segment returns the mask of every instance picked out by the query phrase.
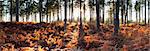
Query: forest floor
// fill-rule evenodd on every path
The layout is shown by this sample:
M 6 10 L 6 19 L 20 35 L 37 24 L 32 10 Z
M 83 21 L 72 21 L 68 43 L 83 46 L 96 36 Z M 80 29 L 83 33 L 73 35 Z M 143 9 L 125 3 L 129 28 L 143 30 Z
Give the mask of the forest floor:
M 134 24 L 124 25 L 120 25 L 119 36 L 116 37 L 114 36 L 112 35 L 114 31 L 114 26 L 110 24 L 109 25 L 103 24 L 101 24 L 99 33 L 98 31 L 97 33 L 96 27 L 94 23 L 83 23 L 84 36 L 83 37 L 82 43 L 81 45 L 78 45 L 79 31 L 79 24 L 77 23 L 67 23 L 67 29 L 65 33 L 64 30 L 64 24 L 63 22 L 45 23 L 41 23 L 23 22 L 19 22 L 15 23 L 9 22 L 1 22 L 0 25 L 0 51 L 32 51 L 36 50 L 41 51 L 48 51 L 52 50 L 53 51 L 61 50 L 74 51 L 113 51 L 115 50 L 116 42 L 120 49 L 118 50 L 123 51 L 150 51 L 150 25 L 142 25 Z M 116 40 L 115 38 L 116 38 L 118 39 Z

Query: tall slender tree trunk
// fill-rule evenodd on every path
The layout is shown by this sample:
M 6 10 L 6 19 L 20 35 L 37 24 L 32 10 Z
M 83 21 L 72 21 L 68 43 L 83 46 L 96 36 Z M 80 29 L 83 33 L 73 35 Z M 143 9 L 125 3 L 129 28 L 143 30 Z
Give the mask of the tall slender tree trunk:
M 124 7 L 123 3 L 124 5 L 123 0 L 121 0 L 121 6 L 122 4 L 121 11 L 121 16 L 122 16 L 121 20 L 122 24 L 124 23 L 124 19 L 122 18 L 124 18 L 123 13 L 124 15 Z
M 116 5 L 116 17 L 114 17 L 114 26 L 115 26 L 114 30 L 114 34 L 117 35 L 118 35 L 119 25 L 119 0 L 117 0 Z
M 35 11 L 34 14 L 35 23 L 37 20 L 36 17 L 37 19 L 36 13 Z
M 60 10 L 59 5 L 58 3 L 57 12 L 57 21 L 59 21 L 60 20 L 59 15 L 59 8 Z M 59 0 L 56 1 L 59 3 Z
M 26 6 L 27 7 L 26 14 L 26 23 L 28 18 L 29 18 L 29 13 L 28 15 L 29 9 L 29 5 L 27 1 Z
M 74 13 L 73 8 L 74 5 L 73 0 L 72 1 L 72 7 L 71 11 L 72 9 L 71 14 L 72 12 L 71 17 L 71 23 L 73 20 L 73 15 L 74 15 L 73 11 Z
M 132 20 L 132 4 L 130 7 L 130 18 L 128 19 Z
M 147 11 L 146 8 L 146 0 L 145 1 L 145 25 L 146 23 L 146 14 L 147 16 L 146 11 Z
M 139 8 L 139 24 L 141 20 L 141 17 L 140 12 L 141 8 Z
M 122 38 L 117 37 L 120 35 L 118 35 L 119 31 L 119 1 L 121 0 L 117 0 L 116 5 L 116 17 L 114 17 L 114 34 L 113 35 L 115 39 L 114 42 L 115 40 L 115 47 L 114 51 L 119 51 L 119 50 L 122 45 L 120 44 L 122 41 L 121 42 Z M 118 42 L 119 42 L 120 43 L 118 43 Z
M 55 10 L 53 8 L 53 18 L 55 18 Z M 51 20 L 54 21 L 54 19 Z
M 141 21 L 143 22 L 144 19 L 143 14 L 143 6 L 141 6 L 141 14 L 140 12 L 141 16 Z
M 10 0 L 10 20 L 12 23 L 12 6 L 13 2 L 14 1 Z
M 115 4 L 116 4 L 115 0 L 111 0 L 113 1 L 113 15 L 111 20 L 111 24 L 113 24 L 113 20 L 114 22 L 113 17 L 115 17 L 115 12 L 116 14 L 115 9 Z
M 69 10 L 69 21 L 71 21 L 71 9 L 70 0 L 68 0 L 68 2 L 69 8 L 68 6 Z
M 113 17 L 112 19 L 114 12 L 113 14 L 113 9 L 112 4 L 114 7 L 113 0 L 110 0 L 110 9 L 109 7 L 110 11 L 110 17 L 109 21 L 110 19 L 110 24 L 114 23 L 113 22 Z
M 0 13 L 1 13 L 0 16 L 0 22 L 4 21 L 3 20 L 3 18 L 2 20 L 3 16 L 2 12 L 3 13 L 1 8 Z
M 100 20 L 99 9 L 99 0 L 96 0 L 96 26 L 98 31 L 99 29 L 100 24 Z
M 23 15 L 22 20 L 23 18 L 23 22 L 25 22 L 25 18 L 24 20 L 25 15 Z
M 103 0 L 103 16 L 102 23 L 104 23 L 105 19 L 104 21 L 105 15 L 104 16 L 105 13 L 105 0 Z
M 19 0 L 16 0 L 16 21 L 19 22 Z
M 81 1 L 83 0 L 80 0 L 80 8 L 79 6 L 80 10 L 80 16 L 79 21 L 80 19 L 79 31 L 79 36 L 78 41 L 79 39 L 78 43 L 79 41 L 79 46 L 83 45 L 82 44 L 83 39 L 84 35 L 83 31 L 84 33 L 83 29 L 82 25 L 83 27 L 82 22 L 82 5 Z
M 60 20 L 59 15 L 59 7 L 57 7 L 57 21 L 59 21 Z
M 83 0 L 80 0 L 80 27 L 79 25 L 80 31 L 79 29 L 80 33 L 79 37 L 81 37 L 83 32 L 82 23 L 82 5 L 81 1 Z
M 149 16 L 150 12 L 150 3 L 149 5 L 150 1 L 148 1 L 148 22 L 150 25 L 150 14 Z
M 138 15 L 137 14 L 138 14 L 136 10 L 136 22 L 137 24 L 138 22 Z
M 46 13 L 46 22 L 48 22 L 48 17 L 49 19 L 48 13 Z
M 103 11 L 100 9 L 100 7 L 99 7 L 99 23 L 101 23 L 103 21 L 103 18 L 101 19 L 101 12 Z M 99 5 L 100 6 L 100 5 Z
M 48 11 L 48 5 L 47 5 L 46 10 L 46 22 L 48 22 L 48 13 L 49 9 Z M 47 0 L 47 3 L 48 3 L 49 0 Z
M 51 22 L 51 11 L 50 9 L 49 16 L 49 22 Z
M 39 0 L 39 12 L 40 22 L 42 22 L 42 0 Z
M 65 12 L 64 18 L 65 16 L 64 21 L 64 31 L 66 32 L 67 20 L 67 0 L 65 0 L 65 1 L 64 5 L 65 3 L 64 7 L 65 5 L 64 9 L 65 11 L 64 14 Z
M 90 6 L 90 23 L 92 20 L 92 10 Z
M 87 0 L 84 0 L 83 10 L 84 14 L 84 15 L 83 19 L 84 17 L 84 22 L 86 22 L 85 11 L 86 7 L 85 2 Z
M 60 7 L 59 11 L 60 21 L 62 21 L 62 17 L 61 6 L 61 2 L 63 1 L 59 0 L 59 9 Z
M 126 11 L 125 22 L 125 24 L 128 24 L 128 10 L 129 0 L 127 0 L 127 1 L 126 5 L 127 3 Z

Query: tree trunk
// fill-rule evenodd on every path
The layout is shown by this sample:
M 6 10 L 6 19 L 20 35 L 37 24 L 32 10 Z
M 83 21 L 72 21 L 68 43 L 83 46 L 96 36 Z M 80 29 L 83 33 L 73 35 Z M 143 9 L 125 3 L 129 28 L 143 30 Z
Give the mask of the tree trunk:
M 60 21 L 62 21 L 62 17 L 61 6 L 61 2 L 63 1 L 59 0 L 60 1 L 59 6 L 60 10 L 59 8 L 60 17 Z
M 126 5 L 127 3 L 126 11 L 125 22 L 126 25 L 128 22 L 128 8 L 129 2 L 128 4 L 129 0 L 127 0 L 127 1 Z
M 57 21 L 59 21 L 60 20 L 59 15 L 59 6 L 57 9 Z
M 31 13 L 31 22 L 34 21 L 33 13 Z
M 65 5 L 64 9 L 65 11 L 64 14 L 65 12 L 64 18 L 65 16 L 64 21 L 64 31 L 66 32 L 67 20 L 67 0 L 65 0 L 65 4 L 64 7 Z
M 35 23 L 37 21 L 36 18 L 36 11 L 34 14 Z
M 27 1 L 26 6 L 27 7 L 26 14 L 26 23 L 28 21 L 29 15 L 29 3 Z
M 68 0 L 69 5 L 68 3 L 69 7 L 68 5 L 69 11 L 68 10 L 69 13 L 69 23 L 71 20 L 71 9 L 70 0 Z
M 99 16 L 100 18 L 99 11 L 99 0 L 96 0 L 96 25 L 98 31 L 99 29 L 100 23 L 100 19 Z
M 140 12 L 140 7 L 139 10 L 139 24 L 141 20 L 140 15 L 141 17 Z
M 143 6 L 141 6 L 141 21 L 143 22 L 144 19 L 143 14 Z
M 23 17 L 23 22 L 25 22 L 25 18 L 24 20 L 25 16 L 24 14 L 23 16 L 22 19 Z
M 47 5 L 46 10 L 46 22 L 48 22 L 48 13 L 49 9 L 48 11 L 48 5 Z M 47 3 L 48 3 L 49 0 L 47 0 Z
M 121 2 L 122 7 L 121 8 L 121 17 L 122 15 L 121 21 L 123 25 L 124 22 L 124 18 L 123 13 L 124 15 L 124 9 L 123 0 Z
M 83 45 L 82 44 L 82 41 L 84 36 L 83 32 L 83 28 L 82 25 L 83 27 L 82 22 L 82 9 L 81 11 L 82 7 L 82 3 L 81 2 L 83 0 L 80 0 L 80 16 L 79 21 L 80 21 L 79 30 L 79 36 L 78 41 L 79 39 L 78 43 L 79 41 L 79 46 Z
M 138 15 L 137 14 L 138 14 L 136 10 L 136 22 L 137 24 L 138 22 Z
M 12 7 L 13 2 L 14 1 L 10 0 L 10 20 L 12 23 L 12 9 L 13 5 Z
M 115 0 L 111 0 L 113 1 L 113 9 L 112 7 L 113 11 L 113 13 L 112 11 L 113 15 L 111 20 L 111 24 L 113 24 L 113 20 L 114 22 L 113 18 L 115 15 Z
M 83 0 L 80 0 L 80 27 L 79 25 L 80 31 L 79 29 L 80 32 L 79 37 L 83 36 L 82 35 L 83 30 L 82 25 L 82 5 L 81 1 Z
M 146 14 L 147 16 L 146 11 L 146 0 L 145 1 L 145 25 L 146 23 Z
M 128 18 L 132 20 L 132 6 L 130 6 L 130 18 Z
M 58 4 L 57 11 L 57 21 L 59 21 L 60 20 L 59 15 L 59 5 L 60 4 Z M 57 1 L 58 3 L 60 3 L 59 2 L 58 0 Z
M 53 8 L 53 18 L 55 18 L 55 10 Z M 54 19 L 51 20 L 54 21 Z
M 40 22 L 42 22 L 42 0 L 39 0 L 39 12 Z
M 86 7 L 85 9 L 86 5 L 85 7 L 85 1 L 87 0 L 84 0 L 84 4 L 83 9 L 84 15 L 83 19 L 84 17 L 84 22 L 86 22 L 85 11 Z
M 113 17 L 112 19 L 113 15 L 112 17 L 113 13 L 113 7 L 111 7 L 111 4 L 112 0 L 110 0 L 110 9 L 109 7 L 110 11 L 110 16 L 109 21 L 111 25 L 113 23 L 113 19 L 112 21 Z M 112 5 L 114 6 L 113 2 Z
M 90 23 L 92 20 L 92 9 L 90 7 Z
M 104 16 L 105 13 L 105 7 L 104 3 L 105 5 L 105 0 L 103 0 L 103 16 L 102 23 L 104 23 L 105 19 L 104 21 L 105 15 Z
M 73 14 L 73 9 L 74 3 L 73 5 L 73 0 L 72 1 L 72 9 L 70 10 L 72 10 L 71 14 L 72 12 L 71 19 L 71 23 L 73 21 L 73 17 L 74 13 Z
M 114 17 L 114 27 L 115 25 L 114 31 L 114 35 L 118 35 L 119 25 L 119 0 L 117 0 L 116 5 L 116 17 Z
M 148 22 L 150 25 L 150 14 L 149 16 L 150 12 L 150 3 L 149 5 L 150 1 L 148 1 Z
M 16 21 L 19 22 L 19 0 L 16 0 Z
M 46 14 L 46 22 L 48 22 L 48 14 Z
M 51 22 L 51 9 L 49 13 L 50 14 L 49 17 L 49 22 Z

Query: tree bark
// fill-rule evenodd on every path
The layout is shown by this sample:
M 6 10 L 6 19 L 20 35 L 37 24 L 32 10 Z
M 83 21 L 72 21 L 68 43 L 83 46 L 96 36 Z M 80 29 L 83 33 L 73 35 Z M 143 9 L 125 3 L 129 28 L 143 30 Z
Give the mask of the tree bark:
M 136 10 L 136 22 L 137 24 L 138 22 L 138 15 L 137 14 L 138 14 Z
M 104 23 L 105 19 L 104 21 L 105 15 L 104 16 L 105 13 L 105 7 L 104 3 L 105 5 L 105 0 L 103 0 L 103 16 L 102 23 Z
M 48 22 L 48 10 L 49 12 L 48 5 L 48 1 L 50 0 L 45 1 L 47 2 L 47 3 L 46 7 L 47 5 L 46 9 L 46 22 Z
M 60 20 L 59 15 L 59 6 L 57 9 L 57 21 L 59 21 Z
M 12 23 L 12 9 L 13 5 L 12 7 L 13 2 L 14 1 L 10 0 L 10 20 Z
M 146 8 L 146 0 L 145 1 L 145 25 L 146 23 L 146 14 L 147 16 L 146 11 L 147 11 Z
M 90 23 L 92 20 L 92 11 L 90 7 Z
M 55 17 L 55 10 L 53 8 L 53 18 L 56 18 Z M 54 21 L 53 19 L 51 20 Z
M 42 0 L 39 0 L 39 12 L 40 22 L 42 22 Z
M 127 1 L 126 5 L 127 3 L 126 11 L 125 22 L 125 24 L 128 24 L 128 10 L 129 0 L 127 0 Z
M 35 23 L 37 21 L 36 17 L 37 19 L 36 13 L 37 12 L 33 13 L 36 15 L 34 15 Z
M 71 21 L 71 9 L 70 0 L 68 0 L 69 6 L 68 5 L 69 11 L 69 21 Z
M 49 16 L 49 22 L 51 22 L 51 11 L 50 9 Z
M 63 1 L 59 0 L 60 1 L 59 6 L 60 10 L 59 8 L 60 17 L 60 21 L 62 21 L 62 17 L 61 6 L 61 2 Z
M 114 27 L 115 25 L 114 31 L 114 35 L 118 35 L 119 25 L 119 0 L 117 0 L 116 5 L 116 17 L 114 17 Z
M 99 16 L 100 18 L 99 11 L 99 0 L 96 0 L 96 25 L 98 31 L 99 29 L 100 23 L 100 19 Z
M 130 19 L 132 19 L 132 6 L 130 6 Z
M 67 0 L 65 0 L 65 1 L 64 5 L 65 3 L 64 7 L 65 5 L 64 9 L 65 11 L 64 14 L 65 12 L 64 18 L 65 16 L 64 21 L 64 32 L 66 32 L 67 20 Z
M 82 7 L 82 3 L 81 2 L 83 0 L 80 0 L 80 26 L 79 27 L 80 29 L 79 30 L 80 32 L 79 37 L 81 37 L 83 32 L 82 23 L 82 9 L 81 11 Z
M 70 10 L 72 10 L 71 14 L 72 12 L 71 19 L 71 23 L 73 20 L 73 15 L 74 15 L 73 11 L 74 13 L 73 9 L 74 3 L 73 5 L 73 0 L 72 1 L 72 9 Z
M 139 24 L 141 20 L 141 18 L 140 15 L 141 17 L 140 13 L 140 9 L 142 8 L 139 8 Z
M 123 20 L 124 16 L 123 15 L 124 9 L 123 0 L 122 2 L 121 13 L 122 18 L 121 19 L 122 25 L 124 22 L 124 18 Z
M 148 1 L 148 22 L 150 25 L 150 14 L 149 16 L 150 12 L 150 3 L 149 5 L 150 1 Z
M 19 0 L 16 0 L 16 22 L 19 22 Z
M 85 15 L 85 11 L 86 7 L 85 6 L 85 1 L 87 0 L 84 0 L 83 10 L 84 14 L 84 18 L 83 16 L 84 20 L 85 23 L 86 21 L 86 20 L 85 17 L 86 19 Z
M 57 21 L 59 21 L 60 20 L 59 15 L 59 5 L 60 4 L 58 4 L 57 11 Z M 59 2 L 58 0 L 57 1 L 58 3 L 60 3 Z

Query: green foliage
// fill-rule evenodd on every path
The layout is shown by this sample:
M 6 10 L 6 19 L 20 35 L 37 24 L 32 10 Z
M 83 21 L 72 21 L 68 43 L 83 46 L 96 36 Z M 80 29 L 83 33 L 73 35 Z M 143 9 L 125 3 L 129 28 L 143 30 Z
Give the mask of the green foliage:
M 129 23 L 130 23 L 134 22 L 131 20 L 126 21 Z
M 140 11 L 140 4 L 141 6 L 140 2 L 136 1 L 136 3 L 134 7 L 136 11 Z

